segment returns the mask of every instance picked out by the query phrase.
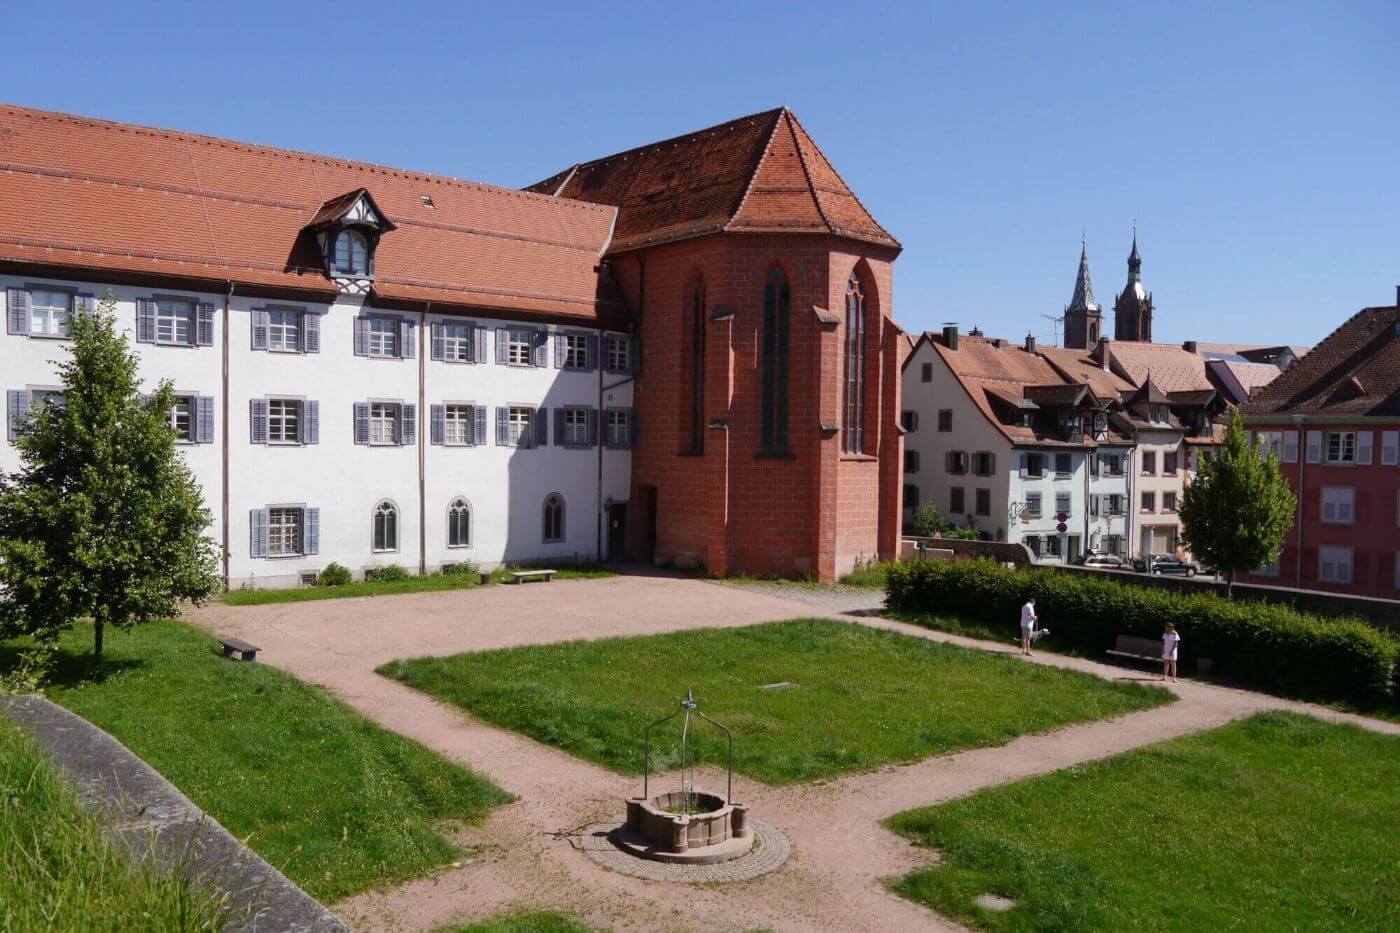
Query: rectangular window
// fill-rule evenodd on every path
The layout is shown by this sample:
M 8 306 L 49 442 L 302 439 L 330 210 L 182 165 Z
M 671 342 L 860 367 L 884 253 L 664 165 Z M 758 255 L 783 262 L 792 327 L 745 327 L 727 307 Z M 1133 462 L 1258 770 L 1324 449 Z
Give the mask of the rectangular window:
M 1026 505 L 1030 518 L 1035 519 L 1039 519 L 1042 515 L 1042 493 L 1028 493 L 1026 497 Z
M 955 475 L 963 475 L 967 473 L 968 467 L 968 454 L 964 451 L 949 451 L 947 455 L 946 468 L 946 472 Z
M 1110 554 L 1119 555 L 1123 554 L 1123 537 L 1120 535 L 1111 535 L 1105 535 L 1103 539 L 1105 551 Z
M 980 516 L 990 516 L 991 512 L 991 489 L 981 488 L 976 489 L 976 514 Z
M 962 487 L 950 487 L 949 515 L 954 517 L 961 516 L 966 514 L 965 498 L 965 489 Z
M 1061 554 L 1061 540 L 1060 536 L 1054 535 L 1048 535 L 1045 540 L 1047 556 L 1058 558 Z
M 1102 455 L 1101 458 L 1104 474 L 1110 476 L 1123 476 L 1125 472 L 1124 467 L 1125 455 L 1110 454 L 1108 455 Z
M 994 454 L 984 451 L 980 451 L 973 454 L 973 465 L 974 473 L 979 476 L 991 476 L 994 472 Z
M 1066 453 L 1057 453 L 1055 456 L 1055 470 L 1057 478 L 1062 478 L 1072 476 L 1072 458 L 1070 454 Z
M 368 355 L 372 357 L 387 358 L 396 358 L 400 355 L 398 346 L 400 323 L 397 319 L 388 318 L 370 317 L 368 321 Z
M 293 309 L 268 309 L 268 349 L 273 351 L 288 352 L 298 352 L 302 350 L 302 313 Z
M 1326 436 L 1326 459 L 1328 463 L 1354 463 L 1356 454 L 1356 432 L 1328 432 Z
M 473 443 L 473 428 L 474 406 L 463 404 L 448 404 L 444 406 L 443 440 L 444 444 L 454 446 L 465 446 Z
M 1151 513 L 1155 511 L 1155 493 L 1151 492 L 1143 492 L 1141 495 L 1141 502 L 1140 511 L 1146 513 Z
M 903 488 L 904 504 L 904 508 L 914 510 L 918 508 L 919 504 L 919 490 L 917 486 L 912 484 L 904 484 Z
M 1071 507 L 1071 496 L 1067 493 L 1057 493 L 1055 499 L 1056 517 L 1062 515 L 1069 516 Z
M 906 450 L 904 454 L 904 469 L 906 474 L 918 473 L 919 469 L 919 452 L 912 450 Z
M 1178 471 L 1178 453 L 1174 451 L 1163 452 L 1162 471 L 1163 475 L 1170 476 L 1176 475 Z
M 195 341 L 195 310 L 192 302 L 174 299 L 159 299 L 156 303 L 156 342 L 163 344 L 194 345 Z
M 951 432 L 953 423 L 953 410 L 943 409 L 938 411 L 938 425 L 937 430 L 940 432 Z
M 1351 487 L 1340 487 L 1324 486 L 1322 490 L 1322 522 L 1333 524 L 1350 524 L 1354 523 L 1355 489 Z
M 913 410 L 905 410 L 901 412 L 901 427 L 908 433 L 912 433 L 918 430 L 918 413 Z
M 1155 451 L 1143 451 L 1141 455 L 1141 474 L 1145 476 L 1156 476 L 1156 455 Z
M 1177 512 L 1177 493 L 1168 491 L 1163 493 L 1162 500 L 1162 512 Z
M 507 362 L 512 365 L 533 365 L 532 332 L 527 329 L 510 329 L 508 339 Z
M 273 444 L 294 444 L 300 442 L 301 402 L 297 400 L 277 399 L 268 399 L 268 443 Z
M 1319 568 L 1318 576 L 1321 581 L 1344 584 L 1352 582 L 1353 552 L 1352 547 L 1330 546 L 1321 546 L 1318 551 Z
M 1026 537 L 1022 540 L 1025 545 L 1031 552 L 1034 557 L 1039 558 L 1041 555 L 1041 538 L 1037 535 L 1031 535 Z
M 1028 477 L 1039 478 L 1044 475 L 1044 455 L 1039 453 L 1029 453 L 1025 455 L 1026 459 L 1026 472 Z
M 395 403 L 370 403 L 370 444 L 375 445 L 392 445 L 398 443 L 399 404 Z
M 564 409 L 563 420 L 564 436 L 561 442 L 566 446 L 587 446 L 589 442 L 588 419 L 588 410 L 584 408 L 568 407 Z
M 932 363 L 923 363 L 921 366 L 921 381 L 924 383 L 932 383 L 933 367 Z
M 303 520 L 303 510 L 299 508 L 270 508 L 268 512 L 268 556 L 288 556 L 301 555 L 303 548 L 302 524 Z
M 1259 431 L 1252 432 L 1254 441 L 1257 447 L 1258 454 L 1261 460 L 1265 460 L 1272 454 L 1278 456 L 1282 459 L 1283 431 Z
M 620 409 L 611 409 L 606 412 L 606 428 L 607 434 L 606 443 L 608 447 L 618 449 L 630 447 L 630 436 L 629 411 Z
M 510 446 L 531 446 L 533 442 L 532 418 L 534 409 L 523 406 L 513 406 L 508 409 L 509 440 Z
M 630 342 L 627 336 L 614 334 L 609 334 L 606 342 L 607 350 L 607 367 L 609 371 L 622 373 L 630 371 L 629 346 Z
M 1119 516 L 1123 514 L 1124 510 L 1124 496 L 1119 494 L 1111 494 L 1107 496 L 1108 508 L 1108 514 L 1111 516 Z
M 571 369 L 589 369 L 588 350 L 588 339 L 586 335 L 566 334 L 563 336 L 564 346 L 564 368 Z
M 177 442 L 184 443 L 192 443 L 194 439 L 193 430 L 194 398 L 190 396 L 174 396 L 171 412 L 171 424 L 175 431 Z
M 467 363 L 472 362 L 474 358 L 473 354 L 472 339 L 473 329 L 472 325 L 457 323 L 442 323 L 441 330 L 443 341 L 443 357 L 446 362 Z
M 31 289 L 29 293 L 30 301 L 30 314 L 29 331 L 31 335 L 66 338 L 70 336 L 70 332 L 73 296 L 71 292 L 48 289 Z

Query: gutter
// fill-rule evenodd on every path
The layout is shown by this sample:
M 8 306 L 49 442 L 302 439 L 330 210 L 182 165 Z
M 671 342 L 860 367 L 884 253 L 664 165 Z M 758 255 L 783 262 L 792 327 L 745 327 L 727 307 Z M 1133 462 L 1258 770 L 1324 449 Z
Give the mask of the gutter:
M 426 456 L 427 442 L 425 429 L 427 422 L 425 374 L 426 370 L 425 351 L 425 331 L 427 327 L 427 315 L 431 307 L 431 301 L 425 301 L 423 311 L 419 312 L 418 345 L 417 349 L 418 367 L 418 406 L 416 415 L 418 420 L 417 443 L 418 467 L 420 576 L 426 575 Z
M 230 347 L 231 299 L 236 285 L 229 279 L 224 301 L 221 352 L 222 412 L 221 417 L 221 469 L 222 473 L 221 494 L 221 524 L 223 581 L 226 591 L 230 583 L 230 534 L 229 530 L 230 512 Z

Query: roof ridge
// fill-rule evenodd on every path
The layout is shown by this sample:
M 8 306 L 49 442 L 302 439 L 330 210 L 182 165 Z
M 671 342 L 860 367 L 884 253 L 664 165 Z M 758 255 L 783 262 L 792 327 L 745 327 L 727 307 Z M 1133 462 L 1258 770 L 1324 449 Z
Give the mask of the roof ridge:
M 787 114 L 792 123 L 801 129 L 803 135 L 839 180 L 850 196 L 861 208 L 874 224 L 877 229 L 902 249 L 902 244 L 875 218 L 873 214 L 856 193 L 854 189 L 846 180 L 829 157 L 827 157 L 820 146 L 793 112 L 784 107 L 783 109 Z
M 793 125 L 794 121 L 793 115 L 785 107 L 777 123 L 785 124 L 791 139 L 806 180 L 809 194 L 819 215 L 829 231 L 835 234 L 836 228 L 831 221 L 821 201 L 803 150 L 802 144 Z M 775 136 L 777 131 L 775 126 Z
M 729 212 L 729 217 L 718 227 L 722 231 L 728 231 L 735 220 L 742 212 L 754 187 L 754 183 L 769 156 L 781 117 L 788 110 L 785 106 L 779 108 L 775 111 L 768 111 L 763 114 L 773 113 L 775 117 L 772 125 L 767 132 L 767 138 L 759 158 L 753 161 L 752 167 L 742 192 L 737 202 Z
M 574 164 L 573 169 L 587 168 L 601 162 L 627 156 L 647 150 L 675 143 L 732 126 L 746 121 L 781 113 L 787 107 L 778 107 L 726 120 L 708 127 L 679 134 L 669 138 L 650 142 L 600 156 L 596 158 Z M 545 181 L 557 176 L 557 174 L 542 180 Z
M 505 194 L 546 203 L 558 203 L 561 199 L 594 210 L 616 210 L 612 206 L 552 197 L 548 195 L 445 175 L 435 174 L 378 163 L 331 156 L 299 150 L 141 124 L 116 121 L 0 102 L 0 110 L 48 121 L 61 121 L 122 132 L 153 136 L 207 146 L 229 147 L 249 152 L 305 161 L 312 164 L 329 165 L 369 172 L 386 174 L 433 183 L 472 189 L 495 194 Z

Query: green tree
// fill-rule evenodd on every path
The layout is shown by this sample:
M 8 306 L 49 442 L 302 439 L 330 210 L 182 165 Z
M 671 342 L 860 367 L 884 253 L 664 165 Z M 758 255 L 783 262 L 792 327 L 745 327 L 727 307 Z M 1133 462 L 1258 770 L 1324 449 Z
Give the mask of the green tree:
M 60 364 L 63 398 L 42 401 L 31 410 L 17 440 L 22 467 L 0 483 L 0 635 L 28 634 L 49 645 L 79 618 L 91 617 L 95 622 L 94 657 L 100 663 L 105 625 L 125 629 L 153 618 L 177 614 L 180 600 L 204 601 L 218 591 L 217 546 L 203 533 L 211 522 L 198 487 L 178 450 L 170 413 L 175 399 L 167 381 L 144 401 L 139 394 L 138 362 L 114 324 L 114 302 L 109 293 L 94 312 L 74 315 L 69 358 Z
M 1276 455 L 1261 458 L 1259 448 L 1247 439 L 1242 412 L 1235 409 L 1222 445 L 1209 455 L 1203 455 L 1196 477 L 1186 486 L 1179 509 L 1187 545 L 1198 560 L 1227 574 L 1227 595 L 1232 595 L 1236 574 L 1240 571 L 1251 571 L 1277 559 L 1285 537 L 1293 523 L 1297 499 L 1281 473 Z
M 941 514 L 933 502 L 925 502 L 916 508 L 913 520 L 913 533 L 917 536 L 930 537 L 937 533 L 945 532 L 951 525 Z

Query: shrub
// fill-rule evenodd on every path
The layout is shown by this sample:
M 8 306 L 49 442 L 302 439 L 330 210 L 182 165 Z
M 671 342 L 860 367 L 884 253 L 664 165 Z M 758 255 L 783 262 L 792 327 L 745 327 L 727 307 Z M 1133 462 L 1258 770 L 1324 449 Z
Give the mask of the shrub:
M 365 574 L 365 580 L 369 582 L 396 582 L 409 580 L 412 576 L 407 569 L 400 565 L 393 564 L 367 570 Z
M 889 608 L 908 614 L 949 614 L 985 623 L 994 631 L 1017 634 L 1020 605 L 1034 596 L 1037 613 L 1061 645 L 1097 655 L 1111 648 L 1117 635 L 1159 638 L 1165 622 L 1174 622 L 1182 635 L 1182 659 L 1212 658 L 1220 672 L 1241 683 L 1292 696 L 1329 699 L 1350 697 L 1394 703 L 1394 673 L 1400 657 L 1400 640 L 1357 620 L 1318 618 L 1285 606 L 1249 601 L 1229 601 L 1212 594 L 1184 594 L 1133 586 L 1112 579 L 1068 574 L 1050 569 L 1016 570 L 986 559 L 959 562 L 919 560 L 902 563 L 889 568 L 886 587 Z
M 321 571 L 317 579 L 317 585 L 330 587 L 346 585 L 352 582 L 351 572 L 345 566 L 332 562 Z
M 451 564 L 443 567 L 441 572 L 445 575 L 450 576 L 471 576 L 479 574 L 479 568 L 474 562 L 468 561 Z

